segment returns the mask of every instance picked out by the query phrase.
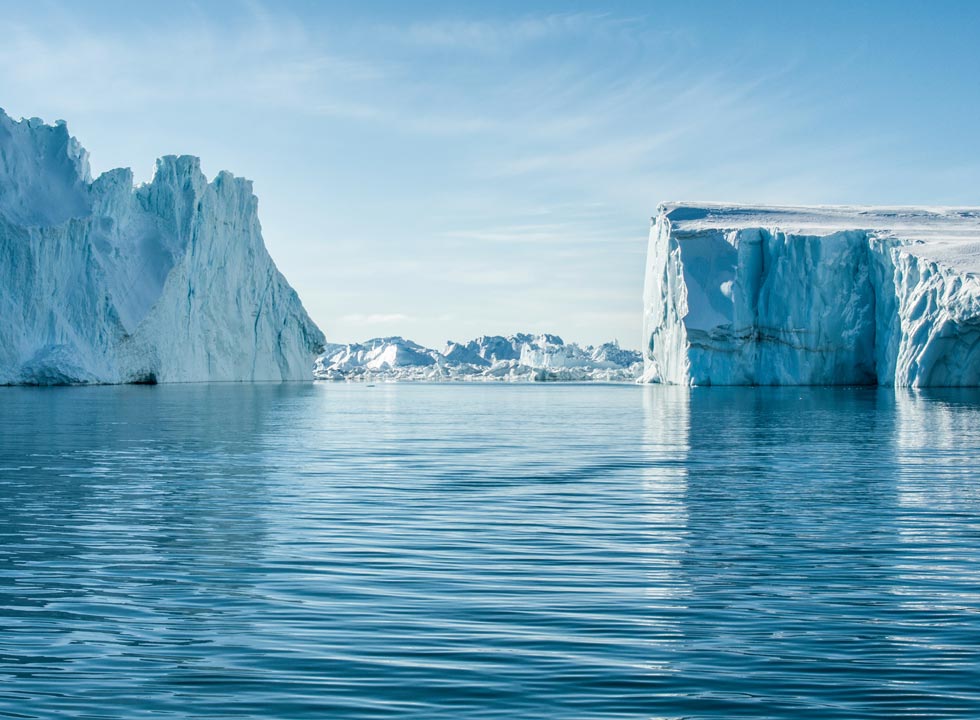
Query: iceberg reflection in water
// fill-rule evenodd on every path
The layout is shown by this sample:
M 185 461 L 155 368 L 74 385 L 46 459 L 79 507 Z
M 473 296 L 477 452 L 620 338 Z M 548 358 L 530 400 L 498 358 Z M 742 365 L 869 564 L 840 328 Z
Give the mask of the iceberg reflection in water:
M 980 715 L 976 639 L 980 634 L 980 486 L 974 464 L 980 444 L 980 392 L 898 392 L 875 389 L 745 389 L 614 386 L 411 385 L 226 385 L 0 390 L 0 715 L 120 717 L 709 718 L 963 717 Z

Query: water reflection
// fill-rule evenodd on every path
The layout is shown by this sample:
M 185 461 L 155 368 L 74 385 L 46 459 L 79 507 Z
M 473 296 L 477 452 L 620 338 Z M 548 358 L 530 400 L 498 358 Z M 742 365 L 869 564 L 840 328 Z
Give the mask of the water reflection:
M 761 702 L 772 715 L 799 717 L 892 716 L 895 710 L 932 714 L 952 708 L 967 714 L 974 704 L 969 677 L 978 670 L 961 614 L 979 609 L 977 554 L 970 539 L 978 537 L 977 477 L 970 460 L 975 457 L 980 427 L 976 395 L 936 395 L 867 389 L 710 389 L 691 390 L 687 404 L 652 393 L 645 404 L 648 443 L 655 456 L 664 447 L 679 471 L 649 470 L 648 488 L 673 483 L 684 490 L 671 509 L 671 517 L 684 519 L 680 558 L 670 580 L 673 601 L 661 612 L 683 630 L 682 648 L 669 651 L 681 695 L 656 701 L 658 711 L 694 717 L 752 717 Z M 923 688 L 920 675 L 931 667 L 936 681 Z
M 688 490 L 688 468 L 690 425 L 689 391 L 685 388 L 657 386 L 643 388 L 644 435 L 641 450 L 647 461 L 642 470 L 642 488 L 645 511 L 643 518 L 646 528 L 644 540 L 655 570 L 650 573 L 649 596 L 654 599 L 673 598 L 686 594 L 690 589 L 686 583 L 680 581 L 678 572 L 687 541 L 688 521 L 686 498 Z
M 694 709 L 736 716 L 747 714 L 763 697 L 768 710 L 796 716 L 833 717 L 842 692 L 835 675 L 855 659 L 855 644 L 860 639 L 862 658 L 882 651 L 886 633 L 861 605 L 872 598 L 888 576 L 887 559 L 875 549 L 889 544 L 894 529 L 886 509 L 895 502 L 894 480 L 882 469 L 891 456 L 892 414 L 880 410 L 882 395 L 874 390 L 786 389 L 704 389 L 692 393 L 688 506 L 690 520 L 689 547 L 683 566 L 698 602 L 685 625 L 688 650 L 684 662 L 693 692 L 714 677 L 710 691 L 699 695 Z M 862 702 L 877 684 L 871 675 L 849 681 L 850 703 Z
M 893 589 L 897 611 L 893 634 L 902 667 L 919 676 L 928 673 L 933 685 L 950 694 L 968 695 L 974 692 L 977 664 L 975 638 L 962 620 L 965 613 L 974 614 L 980 606 L 980 561 L 976 549 L 980 533 L 980 494 L 976 464 L 980 418 L 980 392 L 972 388 L 922 391 L 897 391 L 896 474 L 899 496 L 896 518 L 900 548 L 895 554 L 896 583 Z

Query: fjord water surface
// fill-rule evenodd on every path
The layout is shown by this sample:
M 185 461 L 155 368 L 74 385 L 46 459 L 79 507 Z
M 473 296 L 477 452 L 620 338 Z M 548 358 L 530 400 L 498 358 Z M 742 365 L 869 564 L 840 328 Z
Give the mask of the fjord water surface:
M 0 716 L 24 718 L 809 718 L 980 717 L 980 393 L 914 393 L 869 389 L 688 389 L 626 386 L 324 385 L 194 385 L 0 390 Z

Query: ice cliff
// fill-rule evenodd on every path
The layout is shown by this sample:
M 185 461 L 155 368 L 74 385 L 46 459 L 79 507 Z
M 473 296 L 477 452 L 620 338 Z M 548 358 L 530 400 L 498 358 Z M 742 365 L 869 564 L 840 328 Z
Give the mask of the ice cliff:
M 977 386 L 980 379 L 980 209 L 821 207 L 759 207 L 676 203 L 661 205 L 650 234 L 644 297 L 645 381 L 701 385 L 872 384 L 906 386 Z
M 265 249 L 250 181 L 222 172 L 209 184 L 194 156 L 167 156 L 158 160 L 153 181 L 135 188 L 130 169 L 110 170 L 92 181 L 86 153 L 61 121 L 52 126 L 37 119 L 14 121 L 0 110 L 0 384 L 32 384 L 284 380 L 309 379 L 314 359 L 323 347 L 323 336 Z
M 398 337 L 379 338 L 349 345 L 330 345 L 317 361 L 314 373 L 318 379 L 352 381 L 433 381 L 514 382 L 571 381 L 632 382 L 640 375 L 642 358 L 638 352 L 622 348 L 614 342 L 582 347 L 575 343 L 565 343 L 558 335 L 517 333 L 509 336 L 482 336 L 466 343 L 448 342 L 441 352 Z

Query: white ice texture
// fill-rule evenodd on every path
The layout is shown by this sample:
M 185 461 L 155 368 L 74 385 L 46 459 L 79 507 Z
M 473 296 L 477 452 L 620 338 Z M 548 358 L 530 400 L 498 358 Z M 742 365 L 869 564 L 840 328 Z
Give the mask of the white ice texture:
M 687 385 L 828 385 L 871 384 L 915 387 L 979 385 L 980 374 L 980 209 L 852 207 L 762 207 L 674 203 L 661 205 L 650 234 L 644 297 L 644 381 Z
M 194 156 L 167 156 L 158 160 L 153 181 L 135 188 L 130 169 L 110 170 L 92 182 L 86 153 L 61 121 L 52 126 L 37 119 L 14 121 L 0 110 L 0 384 L 51 384 L 208 381 L 272 381 L 310 379 L 314 358 L 322 349 L 324 338 L 265 249 L 257 214 L 257 201 L 250 182 L 223 171 L 209 184 Z
M 315 376 L 322 380 L 361 381 L 419 381 L 524 382 L 533 381 L 634 382 L 642 370 L 641 353 L 622 348 L 615 342 L 582 347 L 574 343 L 565 343 L 559 336 L 548 334 L 535 335 L 520 333 L 512 336 L 482 336 L 467 343 L 449 342 L 441 352 L 398 337 L 378 338 L 361 343 L 328 346 L 316 363 Z

